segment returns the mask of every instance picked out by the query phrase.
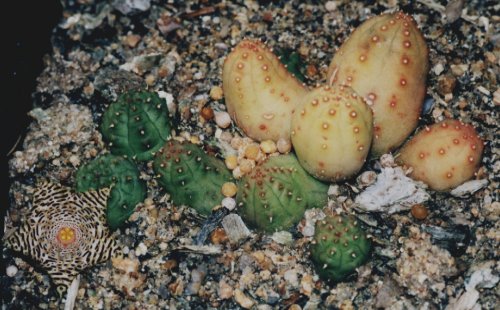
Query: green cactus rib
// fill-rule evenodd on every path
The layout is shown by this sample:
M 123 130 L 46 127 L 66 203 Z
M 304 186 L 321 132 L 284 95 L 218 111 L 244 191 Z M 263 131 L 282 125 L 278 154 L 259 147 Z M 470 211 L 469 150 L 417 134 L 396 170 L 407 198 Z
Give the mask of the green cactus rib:
M 359 224 L 354 217 L 345 215 L 336 215 L 328 215 L 326 218 L 316 223 L 316 229 L 314 239 L 314 243 L 311 249 L 311 255 L 317 271 L 322 279 L 335 281 L 341 281 L 354 272 L 356 268 L 363 264 L 367 260 L 370 250 L 370 243 Z
M 78 192 L 85 192 L 91 189 L 98 189 L 106 187 L 112 187 L 110 196 L 107 202 L 107 221 L 111 229 L 116 229 L 122 226 L 134 211 L 137 204 L 143 201 L 146 197 L 146 183 L 139 178 L 139 172 L 136 166 L 129 160 L 119 156 L 108 154 L 99 157 L 91 161 L 80 168 L 76 175 L 76 188 Z
M 169 140 L 158 152 L 154 161 L 153 166 L 155 172 L 158 176 L 158 183 L 170 193 L 173 203 L 177 205 L 187 205 L 193 208 L 203 215 L 209 215 L 215 206 L 220 205 L 224 197 L 221 192 L 222 185 L 232 180 L 232 175 L 221 160 L 206 154 L 199 146 L 189 143 L 183 143 L 173 140 Z
M 240 183 L 237 198 L 239 211 L 246 223 L 261 231 L 270 232 L 288 229 L 299 222 L 307 208 L 316 207 L 322 207 L 327 201 L 327 185 L 311 177 L 300 165 L 294 155 L 282 155 L 270 158 L 262 164 L 254 168 L 252 172 L 244 177 Z
M 167 105 L 164 99 L 162 99 L 155 93 L 134 91 L 122 94 L 116 102 L 112 103 L 102 117 L 101 132 L 105 140 L 110 143 L 111 152 L 116 155 L 125 155 L 136 159 L 140 161 L 146 161 L 152 159 L 156 151 L 167 141 L 170 136 L 171 128 Z

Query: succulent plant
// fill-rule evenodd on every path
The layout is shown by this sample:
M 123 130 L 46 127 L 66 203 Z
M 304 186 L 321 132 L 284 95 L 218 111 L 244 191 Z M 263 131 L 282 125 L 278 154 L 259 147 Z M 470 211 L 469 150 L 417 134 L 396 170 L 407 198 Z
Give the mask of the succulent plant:
M 316 207 L 321 207 L 326 204 L 328 187 L 327 185 L 311 177 L 300 165 L 295 156 L 291 155 L 272 156 L 261 164 L 257 166 L 241 180 L 237 198 L 239 212 L 246 223 L 262 231 L 271 232 L 288 229 L 299 222 L 307 208 Z
M 277 141 L 281 138 L 290 140 L 290 119 L 292 112 L 302 97 L 307 93 L 307 89 L 294 77 L 290 74 L 277 57 L 260 41 L 252 40 L 242 40 L 226 58 L 223 68 L 223 87 L 227 108 L 231 117 L 242 130 L 250 137 L 258 141 L 269 140 Z
M 165 100 L 160 98 L 156 93 L 132 91 L 122 94 L 117 101 L 111 104 L 104 114 L 102 119 L 101 130 L 104 139 L 108 141 L 113 154 L 118 155 L 125 155 L 143 161 L 152 159 L 154 154 L 165 142 L 170 136 L 171 128 L 168 109 Z
M 372 112 L 361 97 L 356 94 L 350 87 L 333 85 L 316 88 L 304 97 L 302 102 L 295 111 L 292 118 L 292 125 L 291 140 L 298 158 L 302 166 L 310 173 L 321 180 L 336 181 L 345 179 L 355 174 L 361 168 L 365 161 L 369 151 L 372 139 Z
M 363 264 L 367 260 L 370 250 L 370 243 L 360 225 L 353 216 L 335 214 L 331 214 L 322 220 L 316 222 L 315 234 L 313 244 L 311 248 L 311 254 L 313 262 L 320 277 L 326 280 L 341 281 L 354 272 L 356 268 Z
M 423 103 L 426 85 L 426 76 L 428 72 L 428 49 L 425 41 L 414 20 L 409 16 L 401 12 L 386 14 L 371 18 L 358 27 L 336 53 L 329 67 L 328 75 L 331 82 L 350 86 L 360 95 L 367 99 L 374 113 L 374 139 L 371 153 L 378 156 L 392 150 L 401 145 L 416 127 Z
M 481 158 L 483 149 L 483 142 L 475 130 L 471 125 L 463 123 L 457 120 L 449 119 L 425 128 L 416 134 L 400 151 L 400 155 L 397 159 L 398 164 L 403 164 L 412 168 L 410 177 L 425 182 L 431 188 L 435 190 L 442 191 L 454 188 L 471 178 L 477 170 L 481 162 Z
M 79 168 L 76 175 L 76 191 L 83 192 L 105 188 L 112 187 L 110 195 L 107 202 L 107 221 L 111 229 L 116 229 L 123 225 L 133 212 L 137 204 L 143 201 L 146 197 L 146 183 L 139 178 L 139 172 L 136 166 L 129 160 L 119 156 L 109 154 L 98 157 Z
M 224 197 L 221 192 L 222 187 L 224 183 L 232 180 L 232 175 L 221 160 L 206 154 L 199 146 L 189 143 L 183 143 L 173 140 L 169 140 L 158 152 L 155 158 L 153 166 L 155 172 L 158 176 L 158 182 L 162 186 L 169 192 L 174 203 L 178 205 L 184 204 L 193 208 L 201 214 L 206 215 L 210 214 L 212 210 L 215 206 L 220 205 Z

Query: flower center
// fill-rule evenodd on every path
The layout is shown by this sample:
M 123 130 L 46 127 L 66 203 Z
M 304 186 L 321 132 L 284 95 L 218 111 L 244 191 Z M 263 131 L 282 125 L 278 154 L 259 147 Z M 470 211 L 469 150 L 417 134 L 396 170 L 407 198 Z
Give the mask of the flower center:
M 69 227 L 62 227 L 59 231 L 57 235 L 57 239 L 63 246 L 67 246 L 75 241 L 75 231 L 73 228 Z

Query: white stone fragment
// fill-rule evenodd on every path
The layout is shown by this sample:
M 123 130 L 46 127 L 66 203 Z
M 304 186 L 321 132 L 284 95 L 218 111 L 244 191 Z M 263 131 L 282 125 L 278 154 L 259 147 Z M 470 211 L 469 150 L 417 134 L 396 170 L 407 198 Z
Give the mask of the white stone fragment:
M 377 174 L 373 171 L 365 171 L 357 178 L 357 182 L 360 187 L 364 188 L 371 185 L 375 182 L 377 178 Z
M 113 7 L 119 11 L 123 14 L 127 15 L 127 14 L 146 11 L 150 9 L 151 4 L 151 0 L 116 0 L 112 2 Z
M 442 63 L 440 63 L 436 64 L 433 68 L 434 69 L 432 69 L 435 74 L 435 75 L 439 75 L 444 71 L 444 67 Z
M 301 232 L 304 237 L 310 237 L 314 236 L 315 230 L 315 225 L 316 221 L 321 220 L 326 217 L 326 216 L 321 209 L 310 209 L 305 211 L 304 218 L 305 220 L 300 222 L 298 226 L 299 231 Z
M 249 230 L 239 215 L 233 213 L 226 216 L 222 221 L 222 225 L 228 237 L 231 242 L 236 243 L 243 239 L 247 238 L 250 234 Z
M 376 182 L 356 197 L 355 201 L 356 207 L 364 211 L 373 212 L 387 212 L 390 214 L 404 210 L 410 209 L 413 205 L 425 202 L 430 199 L 430 195 L 424 190 L 425 184 L 413 180 L 407 177 L 401 167 L 385 167 L 378 176 Z
M 223 207 L 231 211 L 236 207 L 236 203 L 235 199 L 230 197 L 227 197 L 223 199 L 221 203 L 222 207 Z
M 273 233 L 273 234 L 271 238 L 274 241 L 279 244 L 286 245 L 291 245 L 293 241 L 293 238 L 291 233 L 287 231 L 280 231 Z
M 11 265 L 6 268 L 6 275 L 9 277 L 13 277 L 17 274 L 18 270 L 18 269 L 15 265 Z
M 475 289 L 476 287 L 483 288 L 493 288 L 500 280 L 499 276 L 493 274 L 493 270 L 491 270 L 495 268 L 495 261 L 488 261 L 477 266 L 472 267 L 474 270 L 469 279 L 465 281 L 465 289 L 468 290 Z
M 470 270 L 473 271 L 469 278 L 465 282 L 465 292 L 457 298 L 451 300 L 445 310 L 478 310 L 482 308 L 477 302 L 479 299 L 479 293 L 476 288 L 494 288 L 500 279 L 498 276 L 493 274 L 493 269 L 498 268 L 495 261 L 491 260 L 472 267 Z
M 325 5 L 325 9 L 330 12 L 335 11 L 337 8 L 337 2 L 335 1 L 327 1 Z
M 454 189 L 450 192 L 451 194 L 452 195 L 456 197 L 463 198 L 468 196 L 483 188 L 488 185 L 488 180 L 486 179 L 482 179 L 480 180 L 472 180 L 464 183 L 460 185 Z
M 161 53 L 150 53 L 152 54 L 139 55 L 134 57 L 119 67 L 121 70 L 130 71 L 140 75 L 156 66 L 160 61 L 164 55 Z
M 80 275 L 78 275 L 72 282 L 67 292 L 66 299 L 64 307 L 64 310 L 70 310 L 74 309 L 76 298 L 78 294 L 79 287 L 80 281 Z
M 393 155 L 391 154 L 383 154 L 380 158 L 379 163 L 380 161 L 380 165 L 384 168 L 390 167 L 394 167 L 396 166 Z
M 136 257 L 137 256 L 139 256 L 147 254 L 147 250 L 148 250 L 147 246 L 143 243 L 141 242 L 137 247 L 135 250 Z
M 169 113 L 171 114 L 175 114 L 176 112 L 176 104 L 175 104 L 173 95 L 164 91 L 157 91 L 158 96 L 163 99 L 165 99 Z
M 231 123 L 231 119 L 228 113 L 226 112 L 219 112 L 217 111 L 213 114 L 215 114 L 215 121 L 218 127 L 219 126 L 221 128 L 225 128 L 229 127 Z
M 460 297 L 456 299 L 451 301 L 445 309 L 446 310 L 480 310 L 481 306 L 477 304 L 477 300 L 479 299 L 479 293 L 477 290 L 473 289 L 474 290 L 467 291 L 463 293 Z

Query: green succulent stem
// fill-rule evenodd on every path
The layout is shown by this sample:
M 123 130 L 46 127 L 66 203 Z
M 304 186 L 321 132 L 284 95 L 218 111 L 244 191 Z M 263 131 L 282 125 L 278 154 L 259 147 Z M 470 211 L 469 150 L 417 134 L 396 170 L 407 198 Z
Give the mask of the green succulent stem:
M 138 168 L 129 160 L 119 156 L 108 154 L 100 156 L 84 165 L 77 171 L 76 178 L 76 188 L 78 192 L 85 192 L 92 189 L 98 189 L 108 187 L 112 187 L 110 195 L 107 202 L 107 221 L 111 229 L 116 229 L 122 226 L 134 211 L 137 204 L 143 201 L 146 197 L 146 185 L 144 181 L 140 180 Z

